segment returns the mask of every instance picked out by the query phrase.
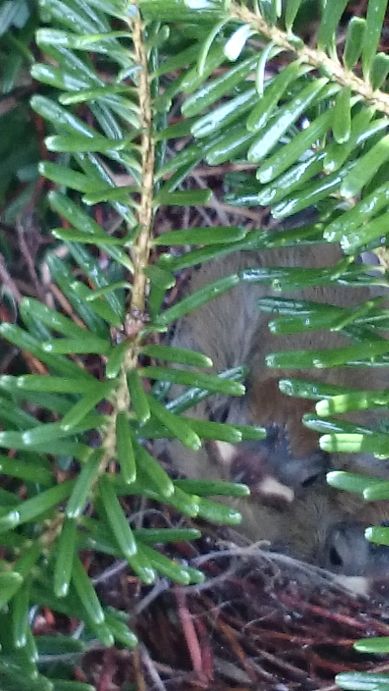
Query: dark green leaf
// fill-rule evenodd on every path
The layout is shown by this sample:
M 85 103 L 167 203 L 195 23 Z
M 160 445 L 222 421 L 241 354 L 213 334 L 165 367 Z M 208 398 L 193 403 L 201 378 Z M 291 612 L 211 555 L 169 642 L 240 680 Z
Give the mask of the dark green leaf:
M 54 476 L 52 472 L 42 465 L 29 461 L 20 460 L 16 458 L 11 458 L 0 455 L 0 473 L 12 477 L 18 478 L 25 482 L 32 482 L 47 486 L 48 485 L 52 485 L 54 481 Z
M 90 457 L 82 467 L 74 486 L 66 508 L 66 514 L 69 519 L 77 519 L 82 513 L 89 496 L 98 477 L 101 459 L 101 452 L 96 451 L 90 455 Z
M 335 107 L 333 113 L 333 123 L 332 127 L 335 141 L 339 144 L 346 142 L 350 138 L 351 124 L 351 118 L 350 101 L 351 91 L 350 87 L 343 87 L 336 97 L 335 102 Z
M 105 614 L 106 622 L 116 641 L 120 644 L 132 650 L 138 644 L 138 640 L 136 636 L 129 628 L 125 622 L 119 619 L 119 616 L 115 616 L 115 615 L 110 608 L 105 610 Z
M 364 32 L 365 30 L 365 19 L 358 17 L 352 17 L 348 22 L 343 60 L 346 67 L 351 70 L 355 65 L 359 59 L 362 49 Z
M 208 113 L 197 119 L 190 129 L 195 138 L 203 138 L 215 133 L 238 119 L 257 102 L 258 95 L 254 87 L 250 87 L 231 99 L 214 108 Z
M 0 573 L 0 607 L 3 608 L 6 603 L 14 596 L 17 591 L 21 586 L 23 582 L 23 578 L 19 573 L 15 572 L 10 572 L 6 573 Z
M 56 544 L 56 558 L 54 572 L 54 592 L 57 597 L 64 597 L 68 594 L 72 573 L 75 550 L 76 536 L 76 532 L 77 528 L 76 523 L 73 519 L 65 518 L 61 532 Z
M 134 529 L 134 536 L 143 543 L 150 544 L 165 544 L 171 542 L 183 542 L 195 540 L 200 538 L 201 534 L 199 530 L 192 528 L 164 528 L 158 529 L 146 528 Z M 176 485 L 178 481 L 175 481 L 175 487 Z
M 178 206 L 193 206 L 204 205 L 208 203 L 212 196 L 212 191 L 205 189 L 199 189 L 197 190 L 188 190 L 173 192 L 166 192 L 162 191 L 155 196 L 155 203 L 157 204 L 169 206 L 169 205 Z
M 144 355 L 161 360 L 164 360 L 196 367 L 212 367 L 212 362 L 208 356 L 198 352 L 184 348 L 178 348 L 169 346 L 152 344 L 141 347 L 141 351 Z
M 389 652 L 389 637 L 383 636 L 378 638 L 377 637 L 373 637 L 366 639 L 362 639 L 354 643 L 353 646 L 358 652 L 372 653 L 377 654 L 384 654 Z M 389 686 L 389 676 L 387 679 L 387 686 Z M 381 689 L 381 686 L 378 687 Z
M 278 143 L 280 139 L 291 126 L 317 97 L 327 82 L 327 78 L 320 78 L 310 83 L 302 89 L 295 99 L 281 108 L 273 124 L 253 142 L 248 152 L 248 160 L 254 162 L 262 160 Z
M 385 342 L 376 343 L 372 342 L 368 343 L 364 342 L 363 344 L 328 350 L 295 351 L 292 353 L 281 353 L 269 354 L 266 358 L 267 365 L 271 367 L 300 368 L 318 367 L 318 368 L 339 366 L 345 364 L 351 364 L 360 360 L 373 363 L 376 357 L 389 353 L 389 343 Z
M 330 126 L 332 115 L 331 110 L 323 113 L 318 117 L 305 129 L 301 131 L 293 137 L 289 143 L 281 147 L 271 156 L 267 158 L 257 171 L 257 178 L 264 184 L 276 179 L 279 175 L 290 168 L 307 150 L 311 146 L 321 138 L 326 132 Z
M 101 477 L 99 483 L 100 495 L 108 521 L 113 534 L 122 553 L 125 558 L 129 559 L 137 553 L 137 547 L 136 542 L 129 524 L 128 519 L 125 515 L 117 497 L 111 482 L 105 477 Z
M 340 23 L 342 15 L 349 0 L 337 0 L 336 4 L 331 3 L 329 2 L 325 4 L 323 14 L 321 20 L 317 39 L 319 48 L 328 50 L 332 55 L 335 51 L 335 45 L 338 26 Z
M 162 575 L 181 585 L 187 585 L 192 582 L 194 573 L 197 577 L 195 581 L 197 583 L 201 582 L 205 579 L 200 572 L 193 570 L 193 575 L 185 565 L 169 559 L 152 548 L 147 545 L 141 545 L 140 549 L 150 561 L 154 568 Z
M 362 155 L 358 162 L 358 165 L 353 167 L 352 169 L 343 180 L 341 187 L 341 194 L 347 198 L 355 196 L 360 192 L 371 179 L 384 162 L 389 158 L 389 134 L 379 140 L 366 154 Z
M 385 19 L 387 4 L 387 0 L 369 0 L 367 11 L 365 31 L 364 32 L 362 46 L 362 65 L 364 77 L 369 79 L 370 70 L 379 44 L 383 23 Z
M 198 516 L 214 524 L 227 525 L 235 526 L 241 523 L 241 514 L 236 510 L 227 506 L 214 502 L 199 496 L 198 501 L 199 509 Z
M 32 521 L 39 516 L 52 509 L 69 496 L 74 484 L 74 480 L 68 480 L 58 485 L 42 492 L 38 495 L 24 501 L 18 505 L 11 511 L 0 518 L 0 531 L 5 532 L 11 527 Z
M 159 236 L 154 240 L 154 244 L 159 245 L 177 246 L 190 244 L 211 245 L 222 244 L 239 240 L 246 236 L 247 230 L 243 228 L 230 226 L 213 226 L 215 227 L 196 228 L 185 230 L 172 231 L 166 232 Z
M 258 60 L 257 56 L 252 56 L 240 62 L 226 73 L 215 79 L 207 82 L 197 91 L 187 98 L 182 107 L 183 114 L 188 117 L 192 117 L 200 113 L 211 105 L 225 94 L 231 92 L 235 86 L 241 82 L 255 65 L 256 61 Z
M 150 394 L 148 397 L 149 406 L 152 414 L 160 422 L 186 447 L 196 451 L 201 447 L 201 441 L 198 435 L 193 430 L 191 426 L 186 422 L 185 418 L 182 418 L 172 413 L 168 410 L 152 396 Z
M 267 123 L 275 108 L 290 84 L 297 80 L 300 73 L 304 71 L 299 61 L 293 62 L 284 69 L 275 77 L 267 88 L 255 107 L 251 111 L 247 119 L 247 129 L 252 132 L 257 132 L 263 128 Z
M 92 391 L 89 392 L 82 397 L 67 413 L 63 418 L 61 422 L 61 428 L 65 430 L 70 430 L 80 423 L 104 398 L 108 397 L 112 387 L 108 385 L 101 386 Z
M 362 497 L 363 497 L 365 489 L 380 482 L 377 478 L 357 474 L 344 471 L 332 471 L 327 474 L 326 478 L 329 485 L 338 489 L 354 493 Z
M 116 418 L 116 448 L 118 460 L 120 466 L 122 479 L 127 484 L 133 483 L 136 479 L 136 464 L 132 440 L 128 418 L 126 412 L 119 412 Z
M 342 689 L 349 691 L 380 691 L 381 687 L 381 684 L 387 685 L 389 678 L 388 674 L 381 674 L 366 672 L 344 672 L 335 676 L 335 683 Z
M 88 354 L 92 353 L 99 354 L 108 354 L 110 348 L 110 344 L 99 337 L 85 334 L 85 336 L 81 338 L 60 338 L 48 341 L 42 343 L 42 347 L 45 352 L 55 354 Z
M 90 579 L 85 570 L 83 565 L 78 556 L 74 556 L 74 561 L 72 575 L 72 582 L 86 612 L 91 621 L 98 626 L 104 623 L 105 619 L 105 615 Z
M 221 481 L 182 479 L 184 480 L 175 480 L 175 486 L 181 488 L 187 493 L 205 497 L 210 496 L 217 496 L 242 497 L 250 495 L 250 490 L 246 485 Z
M 29 625 L 29 615 L 30 593 L 29 583 L 28 582 L 19 588 L 14 597 L 12 603 L 12 609 L 11 613 L 12 619 L 12 631 L 15 648 L 25 648 L 27 644 L 27 638 L 28 632 L 31 636 L 31 631 Z
M 163 469 L 159 461 L 152 456 L 143 446 L 136 442 L 135 443 L 137 466 L 151 482 L 154 489 L 164 497 L 169 498 L 174 494 L 174 486 L 172 481 L 168 475 Z
M 128 373 L 127 377 L 131 402 L 139 424 L 144 424 L 150 417 L 150 412 L 148 400 L 141 380 L 137 371 L 134 369 Z
M 211 374 L 203 374 L 198 372 L 164 368 L 163 367 L 149 366 L 138 370 L 139 375 L 144 377 L 202 388 L 206 390 L 231 395 L 241 396 L 245 393 L 245 389 L 243 385 L 237 382 L 227 380 Z M 1 442 L 1 432 L 0 434 L 0 444 Z
M 161 313 L 158 319 L 159 323 L 166 325 L 203 305 L 211 299 L 220 295 L 239 283 L 239 277 L 236 273 L 232 275 L 221 279 L 215 282 L 210 284 L 194 293 L 188 297 L 183 299 L 179 303 Z

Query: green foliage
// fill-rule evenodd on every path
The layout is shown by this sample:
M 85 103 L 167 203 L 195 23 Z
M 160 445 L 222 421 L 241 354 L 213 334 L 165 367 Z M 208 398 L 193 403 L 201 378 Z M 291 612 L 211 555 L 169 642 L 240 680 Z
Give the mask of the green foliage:
M 197 537 L 197 531 L 136 529 L 128 523 L 125 497 L 148 497 L 185 515 L 233 525 L 240 521 L 237 512 L 207 496 L 246 494 L 245 486 L 173 480 L 144 442 L 151 438 L 175 438 L 194 450 L 207 438 L 233 441 L 264 436 L 261 429 L 202 422 L 181 414 L 213 391 L 238 397 L 244 393 L 242 368 L 222 373 L 197 372 L 212 366 L 206 354 L 155 345 L 155 336 L 179 318 L 240 282 L 264 283 L 278 290 L 330 283 L 388 286 L 383 266 L 367 274 L 356 261 L 361 251 L 381 248 L 388 224 L 389 97 L 385 90 L 389 62 L 378 50 L 387 1 L 369 0 L 366 18 L 349 21 L 344 45 L 338 43 L 339 28 L 347 2 L 326 2 L 317 27 L 317 42 L 309 48 L 297 32 L 306 3 L 297 0 L 249 2 L 172 0 L 43 0 L 36 40 L 40 57 L 31 68 L 38 87 L 30 106 L 45 121 L 47 157 L 38 166 L 51 188 L 47 198 L 55 224 L 53 235 L 67 251 L 62 259 L 54 251 L 46 258 L 53 280 L 66 299 L 68 314 L 27 297 L 21 304 L 19 324 L 2 324 L 0 335 L 39 362 L 42 373 L 0 377 L 1 469 L 7 481 L 0 494 L 0 529 L 6 552 L 1 564 L 0 682 L 3 688 L 87 691 L 88 685 L 58 679 L 47 660 L 53 655 L 85 652 L 92 638 L 107 647 L 115 643 L 132 648 L 137 642 L 122 613 L 101 604 L 83 559 L 85 549 L 124 560 L 143 583 L 152 584 L 159 573 L 180 584 L 199 583 L 203 575 L 184 563 L 166 558 L 155 545 Z M 339 350 L 269 354 L 268 366 L 294 368 L 361 364 L 386 369 L 388 362 L 388 313 L 377 298 L 354 310 L 293 300 L 270 298 L 261 302 L 261 310 L 278 310 L 270 326 L 277 334 L 322 328 L 343 330 L 351 345 Z M 234 206 L 269 206 L 275 220 L 315 209 L 315 222 L 275 233 L 236 227 L 178 229 L 154 238 L 155 215 L 160 207 L 208 205 L 213 191 L 187 187 L 187 178 L 202 159 L 209 165 L 249 162 L 245 172 L 232 172 L 225 177 L 225 201 Z M 291 268 L 255 269 L 226 277 L 169 307 L 164 294 L 175 285 L 175 272 L 236 251 L 314 243 L 323 239 L 341 244 L 346 258 L 326 270 Z M 324 433 L 322 448 L 348 450 L 368 449 L 380 456 L 388 456 L 389 433 L 357 428 L 332 417 L 346 411 L 387 405 L 388 391 L 345 391 L 289 380 L 281 382 L 284 393 L 317 399 L 317 413 L 305 423 Z M 81 640 L 60 636 L 49 639 L 33 635 L 29 612 L 37 604 L 69 617 L 76 613 L 85 628 Z M 330 476 L 331 483 L 372 499 L 383 485 L 344 473 Z M 385 679 L 361 676 L 339 675 L 341 688 L 385 688 Z M 29 23 L 25 2 L 17 3 L 20 14 L 10 15 L 9 1 L 0 7 L 7 16 L 7 40 L 12 40 L 12 29 Z M 179 398 L 166 404 L 156 383 L 178 383 L 188 388 Z M 173 247 L 151 263 L 151 247 Z M 181 104 L 181 119 L 171 123 L 172 105 Z M 173 153 L 172 142 L 179 137 L 186 144 Z M 190 248 L 178 256 L 173 248 L 183 244 Z M 373 530 L 368 539 L 386 541 Z
M 32 184 L 37 177 L 37 164 L 39 155 L 37 138 L 31 136 L 32 114 L 25 99 L 19 100 L 20 95 L 28 94 L 31 84 L 29 68 L 33 60 L 32 48 L 31 44 L 37 24 L 38 17 L 35 11 L 35 5 L 24 0 L 1 0 L 0 5 L 0 57 L 2 66 L 0 80 L 0 200 L 3 207 L 6 192 L 16 179 L 25 184 L 27 188 L 23 197 L 24 204 L 32 191 Z M 12 222 L 20 209 L 15 199 L 10 209 L 5 211 L 3 221 Z M 18 148 L 14 146 L 16 140 L 19 144 Z

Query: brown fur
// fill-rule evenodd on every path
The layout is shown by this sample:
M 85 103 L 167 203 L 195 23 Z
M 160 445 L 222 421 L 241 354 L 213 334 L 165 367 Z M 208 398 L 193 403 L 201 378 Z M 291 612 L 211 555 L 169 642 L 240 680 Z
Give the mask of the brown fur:
M 303 413 L 314 410 L 314 402 L 282 395 L 278 388 L 278 379 L 291 376 L 354 388 L 384 388 L 388 383 L 388 373 L 371 367 L 367 378 L 365 370 L 349 367 L 295 371 L 270 370 L 265 364 L 265 356 L 274 351 L 331 348 L 351 344 L 341 333 L 309 331 L 295 335 L 275 336 L 267 328 L 270 316 L 259 311 L 256 304 L 259 297 L 279 294 L 266 285 L 240 284 L 236 288 L 212 301 L 180 321 L 173 340 L 174 345 L 196 349 L 210 356 L 217 372 L 246 362 L 249 367 L 246 397 L 229 401 L 217 395 L 198 405 L 195 414 L 201 418 L 222 419 L 238 423 L 255 423 L 267 426 L 275 424 L 285 431 L 291 455 L 285 457 L 285 463 L 293 463 L 296 458 L 308 458 L 318 450 L 318 435 L 303 426 L 301 420 Z M 243 515 L 242 532 L 252 540 L 268 539 L 274 548 L 280 548 L 300 558 L 317 563 L 323 563 L 323 546 L 330 531 L 339 522 L 350 519 L 368 523 L 378 517 L 381 521 L 387 510 L 383 505 L 366 506 L 354 496 L 332 490 L 322 477 L 291 503 L 283 502 L 278 506 L 257 495 L 238 503 Z M 252 267 L 285 266 L 326 267 L 336 264 L 341 257 L 338 246 L 321 244 L 302 248 L 289 248 L 247 254 L 239 253 L 204 266 L 193 274 L 189 290 L 191 294 L 212 280 Z M 177 443 L 171 443 L 170 448 L 173 461 L 182 472 L 190 477 L 230 478 L 231 465 L 218 462 L 217 456 L 202 448 L 198 453 L 190 452 Z M 346 307 L 358 306 L 370 297 L 368 289 L 334 285 L 310 287 L 288 296 Z M 366 458 L 357 459 L 338 455 L 331 460 L 332 467 L 365 468 Z M 381 463 L 376 461 L 372 463 L 384 477 L 389 475 Z M 277 478 L 278 469 L 265 464 L 262 473 L 273 473 Z M 374 422 L 374 415 L 368 414 L 367 419 Z M 361 416 L 355 415 L 352 419 L 359 420 Z M 369 464 L 366 471 L 373 473 Z

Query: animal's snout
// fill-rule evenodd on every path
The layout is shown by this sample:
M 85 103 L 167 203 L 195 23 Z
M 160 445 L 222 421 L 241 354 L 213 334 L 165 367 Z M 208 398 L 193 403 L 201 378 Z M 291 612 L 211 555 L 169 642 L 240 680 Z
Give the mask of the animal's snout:
M 237 445 L 231 457 L 230 468 L 231 480 L 243 482 L 251 487 L 253 491 L 264 489 L 264 479 L 270 478 L 281 485 L 290 489 L 293 493 L 292 499 L 296 493 L 300 495 L 301 491 L 319 481 L 323 481 L 329 465 L 328 454 L 317 449 L 303 456 L 296 456 L 290 448 L 287 428 L 272 424 L 267 430 L 266 440 L 254 442 L 247 442 Z

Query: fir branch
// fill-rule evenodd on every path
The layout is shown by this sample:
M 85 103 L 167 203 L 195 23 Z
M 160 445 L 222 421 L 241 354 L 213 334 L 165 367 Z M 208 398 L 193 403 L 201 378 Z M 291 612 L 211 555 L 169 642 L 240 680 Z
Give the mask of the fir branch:
M 150 250 L 150 239 L 153 227 L 154 151 L 155 143 L 152 134 L 152 107 L 148 67 L 147 53 L 145 43 L 144 27 L 140 13 L 137 11 L 134 17 L 128 20 L 132 34 L 136 61 L 139 66 L 139 81 L 138 85 L 139 113 L 142 132 L 140 145 L 141 149 L 142 190 L 138 211 L 138 218 L 139 228 L 136 242 L 132 247 L 134 270 L 132 287 L 129 308 L 125 318 L 124 330 L 131 340 L 122 368 L 118 389 L 115 393 L 112 401 L 113 409 L 103 444 L 105 451 L 101 465 L 101 472 L 105 470 L 106 465 L 114 454 L 116 443 L 116 421 L 118 413 L 128 411 L 130 403 L 127 381 L 127 373 L 137 366 L 139 347 L 139 334 L 144 324 L 144 315 L 147 285 L 147 279 L 143 269 L 148 266 Z
M 144 39 L 144 29 L 139 12 L 133 21 L 133 38 L 136 60 L 140 67 L 138 91 L 142 132 L 141 145 L 142 190 L 138 213 L 138 217 L 140 229 L 137 240 L 133 248 L 134 258 L 134 277 L 130 313 L 127 318 L 133 324 L 138 325 L 145 306 L 145 299 L 147 282 L 144 270 L 148 263 L 150 248 L 150 237 L 152 232 L 153 216 L 154 151 L 154 139 L 152 135 L 152 114 L 150 84 L 149 79 L 147 54 Z
M 271 25 L 260 15 L 241 4 L 230 3 L 229 13 L 231 20 L 242 22 L 251 26 L 265 38 L 275 45 L 295 55 L 302 62 L 328 74 L 332 80 L 343 86 L 350 87 L 353 93 L 359 95 L 363 101 L 369 103 L 379 111 L 389 115 L 389 95 L 381 90 L 372 88 L 371 84 L 358 76 L 351 71 L 342 66 L 341 62 L 328 56 L 326 52 L 318 48 L 313 48 L 305 44 L 297 42 L 295 37 L 291 38 L 290 34 L 275 26 Z

